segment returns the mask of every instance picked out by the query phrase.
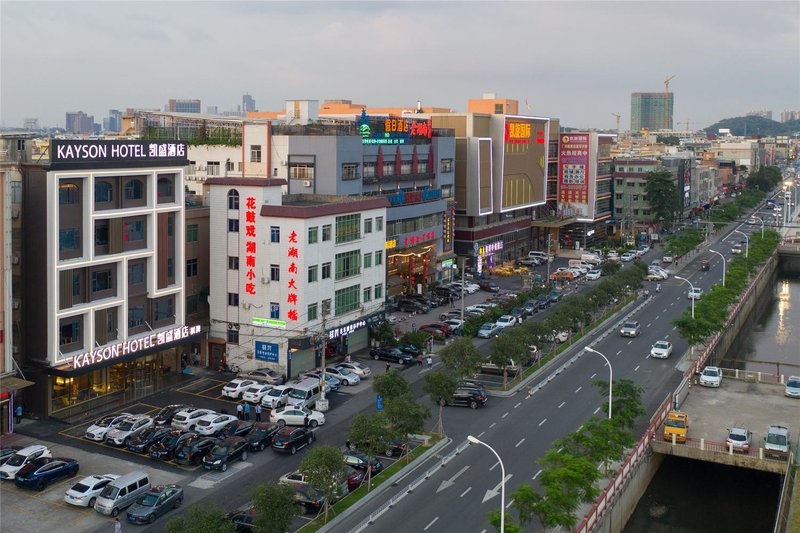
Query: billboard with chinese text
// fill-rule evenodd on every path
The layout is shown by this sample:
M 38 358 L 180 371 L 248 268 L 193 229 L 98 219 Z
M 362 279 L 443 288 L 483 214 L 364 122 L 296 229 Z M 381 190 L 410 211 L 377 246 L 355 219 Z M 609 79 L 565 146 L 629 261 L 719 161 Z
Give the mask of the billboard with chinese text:
M 588 133 L 565 133 L 560 135 L 559 141 L 558 174 L 558 211 L 565 216 L 586 220 L 594 220 L 594 193 L 595 169 L 592 163 L 592 135 Z
M 501 162 L 500 185 L 496 190 L 498 203 L 502 212 L 543 204 L 545 200 L 547 159 L 549 130 L 549 119 L 544 118 L 520 116 L 502 116 L 502 142 L 499 142 L 494 120 L 492 124 L 495 146 L 502 151 L 501 157 L 495 158 Z

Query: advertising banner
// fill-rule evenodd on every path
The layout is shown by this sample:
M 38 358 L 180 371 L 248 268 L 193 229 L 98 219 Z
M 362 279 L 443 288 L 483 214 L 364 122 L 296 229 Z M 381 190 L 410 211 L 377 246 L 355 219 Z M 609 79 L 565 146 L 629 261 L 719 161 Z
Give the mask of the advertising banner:
M 496 142 L 496 146 L 502 147 L 502 173 L 499 191 L 501 212 L 543 204 L 545 200 L 547 158 L 549 130 L 549 119 L 536 117 L 514 116 L 505 116 L 503 127 L 503 143 Z
M 109 168 L 188 166 L 187 144 L 185 141 L 170 140 L 165 141 L 117 140 L 77 140 L 53 139 L 50 148 L 51 170 Z
M 589 133 L 569 133 L 560 135 L 559 152 L 558 195 L 558 210 L 567 216 L 585 219 L 594 219 L 593 201 L 591 191 L 592 181 L 590 159 L 591 150 Z

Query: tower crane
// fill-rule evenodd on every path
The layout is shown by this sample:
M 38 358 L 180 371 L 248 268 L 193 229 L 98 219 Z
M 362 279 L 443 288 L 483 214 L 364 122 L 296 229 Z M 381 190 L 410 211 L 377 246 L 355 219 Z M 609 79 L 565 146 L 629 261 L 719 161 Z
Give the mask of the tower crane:
M 664 81 L 665 89 L 664 112 L 664 123 L 665 129 L 672 128 L 671 123 L 672 122 L 669 110 L 669 87 L 670 81 L 676 77 L 675 75 L 668 75 Z
M 616 113 L 612 113 L 610 114 L 616 118 L 616 124 L 617 134 L 619 138 L 620 132 L 620 124 L 621 114 Z

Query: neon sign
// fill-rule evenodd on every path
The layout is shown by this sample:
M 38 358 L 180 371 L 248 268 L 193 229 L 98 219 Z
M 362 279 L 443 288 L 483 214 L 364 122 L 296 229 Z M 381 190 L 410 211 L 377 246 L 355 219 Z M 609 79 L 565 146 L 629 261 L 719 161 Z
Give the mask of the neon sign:
M 245 265 L 247 269 L 245 273 L 245 293 L 252 295 L 256 294 L 255 284 L 256 250 L 256 216 L 255 214 L 256 202 L 254 197 L 247 197 L 246 201 L 245 222 L 245 235 L 247 240 L 245 240 Z
M 287 296 L 287 302 L 291 307 L 287 314 L 287 318 L 292 321 L 298 321 L 298 315 L 297 307 L 298 301 L 298 288 L 295 277 L 298 273 L 298 269 L 297 264 L 292 259 L 299 260 L 299 251 L 296 245 L 298 242 L 298 234 L 292 230 L 288 237 L 288 241 L 290 245 L 287 251 L 287 256 L 289 259 L 289 265 L 287 269 L 290 277 L 287 287 L 290 291 Z
M 363 109 L 361 115 L 356 116 L 356 121 L 359 133 L 362 138 L 362 144 L 382 144 L 386 145 L 393 144 L 426 143 L 432 137 L 432 124 L 431 119 L 420 119 L 396 117 L 371 117 L 366 114 L 367 110 Z
M 106 361 L 178 341 L 200 333 L 202 327 L 198 325 L 193 327 L 183 326 L 174 328 L 161 332 L 108 345 L 74 356 L 72 362 L 73 369 L 83 368 Z
M 479 247 L 478 254 L 482 256 L 484 255 L 491 254 L 503 249 L 503 241 L 498 241 Z

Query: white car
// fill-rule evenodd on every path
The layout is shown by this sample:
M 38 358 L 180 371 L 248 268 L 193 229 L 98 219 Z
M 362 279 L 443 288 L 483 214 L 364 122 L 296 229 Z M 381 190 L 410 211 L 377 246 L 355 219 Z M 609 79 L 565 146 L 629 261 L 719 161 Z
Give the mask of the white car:
M 632 253 L 626 252 L 627 253 L 623 253 L 620 257 L 621 261 L 625 262 L 629 262 L 634 260 L 636 256 Z
M 367 378 L 371 375 L 371 371 L 369 367 L 361 363 L 357 362 L 347 362 L 336 365 L 339 368 L 347 369 L 359 376 L 362 380 Z
M 329 366 L 325 368 L 327 374 L 333 375 L 335 377 L 345 386 L 358 385 L 361 380 L 357 374 L 350 369 L 342 367 Z
M 212 413 L 201 417 L 197 420 L 194 430 L 200 435 L 209 436 L 213 436 L 219 433 L 227 427 L 227 426 L 238 419 L 235 415 L 223 414 Z
M 496 325 L 503 329 L 503 330 L 509 327 L 511 327 L 517 324 L 516 316 L 508 315 L 501 315 L 496 322 Z
M 85 433 L 85 437 L 90 440 L 101 442 L 105 440 L 107 433 L 114 429 L 122 422 L 129 417 L 132 416 L 131 413 L 119 413 L 121 414 L 108 415 L 98 420 L 93 424 L 88 427 Z
M 105 474 L 103 475 L 95 475 L 86 477 L 79 481 L 65 492 L 64 501 L 69 504 L 80 507 L 93 507 L 97 497 L 108 483 L 121 476 L 114 474 Z
M 225 385 L 222 389 L 222 396 L 234 399 L 239 399 L 243 392 L 249 387 L 257 383 L 256 381 L 244 379 L 234 379 Z
M 731 253 L 739 255 L 743 253 L 743 248 L 741 244 L 739 243 L 735 243 L 737 244 L 734 244 L 731 250 Z
M 277 410 L 272 410 L 270 414 L 270 422 L 279 426 L 293 425 L 296 426 L 304 426 L 308 419 L 308 427 L 316 427 L 325 423 L 325 418 L 322 412 L 305 409 L 300 409 L 293 407 L 287 407 Z
M 192 430 L 196 425 L 199 419 L 207 415 L 214 414 L 214 411 L 209 409 L 197 408 L 192 407 L 184 410 L 175 415 L 171 423 L 172 427 L 185 431 Z
M 562 343 L 566 342 L 569 338 L 569 332 L 563 331 L 558 332 L 554 330 L 551 335 L 547 338 L 551 342 Z
M 466 282 L 463 286 L 463 291 L 469 294 L 473 294 L 479 291 L 480 289 L 479 285 L 472 283 Z M 461 282 L 455 282 L 451 285 L 458 290 L 461 290 Z
M 596 280 L 600 279 L 601 275 L 601 270 L 597 269 L 592 269 L 587 273 L 586 278 L 588 280 Z
M 110 445 L 119 446 L 126 446 L 129 439 L 154 425 L 154 419 L 146 415 L 133 415 L 123 421 L 113 429 L 106 434 L 106 443 Z
M 471 305 L 466 307 L 465 309 L 465 313 L 481 313 L 481 314 L 488 310 L 491 307 L 485 304 L 477 304 L 475 305 Z
M 668 264 L 673 263 L 674 259 L 674 257 L 670 254 L 666 254 L 662 257 L 661 261 Z
M 702 296 L 702 288 L 698 287 L 692 287 L 688 293 L 688 298 L 694 300 L 699 300 Z
M 619 261 L 620 259 L 619 255 L 617 251 L 612 250 L 608 252 L 607 256 L 607 260 L 610 261 Z
M 645 244 L 643 245 L 641 245 L 639 249 L 642 253 L 646 253 L 650 251 L 651 249 L 649 245 Z
M 574 278 L 579 278 L 583 276 L 588 270 L 585 271 L 579 267 L 568 267 L 568 271 L 572 272 Z
M 717 388 L 721 386 L 722 374 L 721 370 L 717 367 L 707 366 L 700 375 L 699 384 L 703 386 L 713 387 Z
M 25 466 L 34 460 L 42 457 L 46 458 L 53 457 L 50 451 L 46 446 L 40 445 L 32 445 L 21 449 L 14 453 L 9 460 L 0 467 L 0 479 L 14 480 L 17 473 Z
M 273 385 L 260 383 L 256 383 L 247 388 L 242 394 L 242 400 L 251 403 L 260 403 L 265 395 L 273 388 Z
M 659 340 L 651 347 L 650 356 L 654 358 L 667 358 L 671 355 L 672 351 L 672 344 L 667 341 Z
M 291 386 L 283 385 L 278 385 L 269 390 L 266 395 L 263 396 L 261 403 L 264 408 L 277 409 L 286 406 L 289 394 L 292 390 Z

